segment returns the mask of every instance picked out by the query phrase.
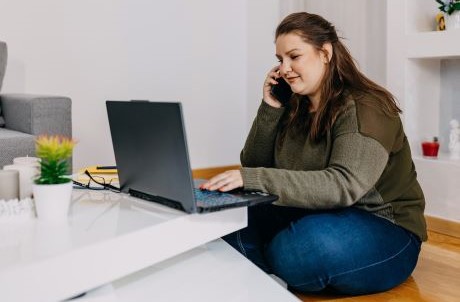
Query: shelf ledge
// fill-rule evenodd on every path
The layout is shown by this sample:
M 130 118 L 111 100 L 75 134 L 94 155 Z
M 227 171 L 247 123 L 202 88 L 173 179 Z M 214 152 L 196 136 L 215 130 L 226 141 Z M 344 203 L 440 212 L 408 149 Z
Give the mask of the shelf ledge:
M 421 59 L 425 58 L 427 59 L 436 58 L 441 59 L 456 58 L 460 58 L 460 43 L 458 42 L 460 39 L 460 30 L 453 30 L 449 31 L 436 32 L 438 31 L 414 33 L 406 35 L 406 58 Z
M 447 153 L 440 153 L 437 158 L 430 157 L 426 157 L 421 155 L 415 155 L 413 156 L 414 160 L 415 160 L 437 164 L 435 163 L 441 164 L 452 165 L 460 167 L 460 160 L 458 159 L 451 159 L 449 154 Z

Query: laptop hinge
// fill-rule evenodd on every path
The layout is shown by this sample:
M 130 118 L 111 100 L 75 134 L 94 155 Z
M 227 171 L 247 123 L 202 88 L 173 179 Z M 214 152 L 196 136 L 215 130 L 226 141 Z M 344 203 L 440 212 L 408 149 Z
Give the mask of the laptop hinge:
M 128 192 L 131 196 L 143 199 L 149 201 L 151 201 L 159 203 L 172 208 L 178 209 L 182 211 L 186 211 L 185 210 L 180 202 L 169 199 L 162 197 L 149 194 L 132 189 L 129 189 Z

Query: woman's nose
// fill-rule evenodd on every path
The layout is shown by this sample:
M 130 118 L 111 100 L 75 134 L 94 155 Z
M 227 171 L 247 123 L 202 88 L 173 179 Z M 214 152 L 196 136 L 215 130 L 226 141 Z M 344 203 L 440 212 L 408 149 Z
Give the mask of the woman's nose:
M 288 72 L 292 71 L 292 69 L 289 63 L 286 62 L 282 62 L 280 65 L 280 69 L 279 69 L 281 73 L 282 77 L 283 76 L 287 75 Z

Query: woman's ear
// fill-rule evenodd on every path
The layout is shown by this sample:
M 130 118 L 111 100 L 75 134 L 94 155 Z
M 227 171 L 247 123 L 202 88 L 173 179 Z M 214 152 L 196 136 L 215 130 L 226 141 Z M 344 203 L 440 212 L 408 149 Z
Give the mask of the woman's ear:
M 330 62 L 332 57 L 333 51 L 332 44 L 330 43 L 325 43 L 322 47 L 322 51 L 323 57 L 322 57 L 324 61 L 322 61 L 326 64 Z

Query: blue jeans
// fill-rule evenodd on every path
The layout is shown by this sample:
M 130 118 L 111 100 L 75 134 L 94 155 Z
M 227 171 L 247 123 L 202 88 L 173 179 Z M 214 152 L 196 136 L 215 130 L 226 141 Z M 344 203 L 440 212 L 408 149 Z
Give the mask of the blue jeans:
M 318 292 L 325 291 L 353 295 L 366 294 L 385 291 L 399 285 L 410 276 L 416 265 L 421 245 L 419 237 L 387 220 L 356 208 L 348 208 L 335 210 L 317 211 L 271 205 L 248 207 L 248 227 L 222 238 L 267 273 L 274 274 L 286 281 L 290 289 L 302 292 Z

